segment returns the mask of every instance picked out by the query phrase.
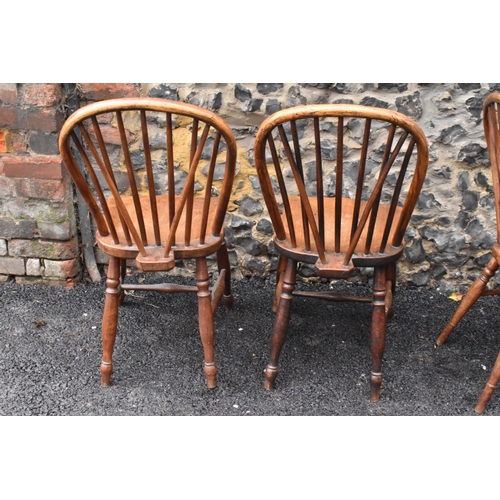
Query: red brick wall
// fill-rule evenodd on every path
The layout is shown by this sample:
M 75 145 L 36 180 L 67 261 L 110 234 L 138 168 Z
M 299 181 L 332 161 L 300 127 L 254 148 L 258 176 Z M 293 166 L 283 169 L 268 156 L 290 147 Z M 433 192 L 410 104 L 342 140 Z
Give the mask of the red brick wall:
M 54 83 L 26 83 L 22 84 L 0 84 L 0 282 L 5 281 L 11 276 L 19 283 L 72 284 L 81 277 L 81 263 L 76 220 L 76 209 L 72 184 L 61 161 L 57 145 L 58 133 L 70 109 L 69 102 L 74 97 L 80 107 L 89 102 L 112 98 L 139 96 L 139 85 L 126 83 L 122 84 L 88 83 L 77 84 L 73 95 L 69 95 L 68 86 Z
M 80 263 L 73 203 L 73 188 L 58 154 L 57 136 L 65 117 L 63 109 L 63 89 L 61 84 L 0 84 L 0 282 L 12 275 L 18 283 L 40 282 L 57 284 L 74 282 L 80 276 Z

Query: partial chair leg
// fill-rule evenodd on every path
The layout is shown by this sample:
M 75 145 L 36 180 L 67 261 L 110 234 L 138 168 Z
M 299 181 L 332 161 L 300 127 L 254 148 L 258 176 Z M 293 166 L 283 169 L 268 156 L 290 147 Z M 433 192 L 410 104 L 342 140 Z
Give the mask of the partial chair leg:
M 490 399 L 493 392 L 495 390 L 500 379 L 500 353 L 499 353 L 489 379 L 486 384 L 475 408 L 476 412 L 481 414 L 484 410 L 486 405 Z
M 126 259 L 119 259 L 120 271 L 121 284 L 123 284 L 126 276 Z M 119 299 L 119 305 L 122 305 L 123 302 L 125 297 L 125 292 L 126 291 L 122 290 L 121 291 Z
M 101 385 L 106 388 L 110 382 L 110 377 L 113 370 L 112 357 L 116 336 L 118 317 L 118 310 L 121 292 L 120 281 L 120 266 L 119 259 L 110 256 L 108 267 L 106 296 L 102 322 L 102 335 L 103 353 L 101 367 Z
M 388 265 L 386 271 L 386 280 L 387 278 L 386 287 L 386 321 L 388 322 L 392 321 L 394 313 L 393 306 L 393 302 L 395 290 L 396 280 L 396 264 L 395 262 Z
M 382 378 L 381 368 L 382 364 L 382 359 L 385 347 L 386 327 L 386 313 L 385 309 L 386 303 L 386 269 L 383 267 L 375 267 L 374 272 L 373 297 L 372 306 L 371 337 L 372 369 L 370 374 L 371 402 L 379 402 L 380 388 Z
M 231 270 L 227 248 L 225 241 L 222 245 L 217 252 L 217 262 L 219 273 L 224 269 L 226 269 L 224 294 L 222 298 L 227 309 L 231 309 L 233 304 L 233 296 L 231 290 Z
M 275 379 L 277 375 L 278 363 L 280 352 L 284 343 L 289 321 L 289 317 L 293 290 L 295 289 L 296 275 L 296 262 L 291 259 L 287 259 L 286 268 L 284 274 L 279 303 L 277 308 L 271 341 L 271 351 L 270 360 L 264 372 L 265 378 L 265 389 L 270 390 L 273 388 Z
M 499 264 L 495 258 L 492 258 L 484 270 L 482 275 L 471 285 L 465 296 L 462 300 L 457 310 L 439 336 L 436 342 L 438 345 L 442 345 L 447 339 L 450 334 L 470 308 L 477 300 L 484 290 L 489 280 L 493 277 L 499 266 Z
M 215 333 L 213 316 L 211 304 L 211 295 L 209 289 L 210 282 L 208 272 L 206 258 L 196 258 L 196 285 L 198 289 L 198 310 L 200 335 L 204 351 L 204 372 L 206 377 L 208 389 L 216 388 L 216 376 L 217 370 L 214 358 L 214 339 Z
M 277 310 L 281 295 L 281 290 L 283 282 L 284 274 L 286 268 L 287 262 L 287 258 L 280 254 L 278 258 L 278 264 L 276 272 L 276 281 L 275 294 L 273 298 L 273 305 L 272 309 L 275 313 Z

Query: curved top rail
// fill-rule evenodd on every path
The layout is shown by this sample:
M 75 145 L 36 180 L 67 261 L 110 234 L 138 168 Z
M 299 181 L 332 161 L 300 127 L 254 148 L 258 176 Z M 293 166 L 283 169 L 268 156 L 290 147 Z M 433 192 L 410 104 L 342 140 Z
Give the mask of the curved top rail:
M 235 140 L 231 130 L 227 124 L 218 115 L 213 112 L 197 106 L 187 103 L 159 98 L 152 98 L 138 97 L 136 98 L 123 98 L 101 101 L 89 104 L 75 111 L 66 121 L 61 130 L 59 140 L 59 145 L 66 140 L 72 130 L 77 124 L 86 119 L 99 114 L 116 111 L 145 110 L 170 113 L 193 117 L 209 123 L 220 130 L 226 141 L 235 145 Z M 228 144 L 228 149 L 232 154 L 232 149 Z
M 422 154 L 428 149 L 426 137 L 422 129 L 415 121 L 403 114 L 396 111 L 369 106 L 350 104 L 313 104 L 288 108 L 275 113 L 262 122 L 259 128 L 256 139 L 260 142 L 273 128 L 282 123 L 304 118 L 325 117 L 334 117 L 367 118 L 386 121 L 397 125 L 403 128 L 412 134 L 415 138 L 419 147 L 423 147 Z

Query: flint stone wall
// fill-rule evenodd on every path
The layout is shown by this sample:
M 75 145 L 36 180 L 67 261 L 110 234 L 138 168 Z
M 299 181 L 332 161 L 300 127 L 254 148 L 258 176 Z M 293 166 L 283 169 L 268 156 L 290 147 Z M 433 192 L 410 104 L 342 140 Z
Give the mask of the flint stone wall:
M 257 128 L 266 116 L 280 109 L 303 104 L 347 102 L 393 109 L 413 118 L 423 129 L 429 142 L 430 162 L 426 180 L 406 235 L 407 248 L 399 263 L 398 281 L 403 284 L 438 287 L 443 292 L 465 288 L 476 278 L 491 257 L 490 249 L 497 237 L 490 163 L 483 131 L 482 106 L 487 95 L 500 89 L 500 84 L 422 84 L 400 83 L 376 84 L 337 84 L 333 83 L 193 84 L 160 83 L 156 84 L 77 84 L 72 96 L 80 106 L 92 101 L 110 98 L 142 95 L 184 101 L 213 110 L 226 120 L 237 138 L 238 160 L 233 192 L 226 220 L 226 230 L 234 278 L 254 275 L 271 276 L 277 260 L 272 241 L 273 230 L 262 197 L 253 161 L 253 145 Z M 76 273 L 72 242 L 78 236 L 74 222 L 68 222 L 61 214 L 43 230 L 47 217 L 40 218 L 33 207 L 29 213 L 15 207 L 23 183 L 8 178 L 9 190 L 4 180 L 13 167 L 6 166 L 19 156 L 58 159 L 52 139 L 59 122 L 49 130 L 33 133 L 30 128 L 30 113 L 36 108 L 64 110 L 69 98 L 63 86 L 55 100 L 48 100 L 45 93 L 35 91 L 27 85 L 17 84 L 4 101 L 0 91 L 0 187 L 4 186 L 1 196 L 0 233 L 0 276 L 12 275 L 25 280 L 27 275 L 39 273 L 43 282 L 48 272 L 58 275 L 46 278 L 64 280 L 65 267 L 60 264 L 55 272 L 51 262 L 41 271 L 48 254 L 47 244 L 58 251 L 56 260 L 72 262 L 65 265 L 69 272 Z M 13 148 L 13 138 L 23 134 L 29 138 L 23 151 Z M 353 281 L 370 279 L 371 269 L 354 275 Z M 74 207 L 68 205 L 63 210 L 69 221 L 74 221 Z M 25 200 L 36 205 L 39 199 L 24 191 Z M 311 276 L 311 270 L 305 265 L 300 272 L 305 279 Z M 67 192 L 64 188 L 58 195 L 63 204 L 67 202 Z M 107 258 L 96 249 L 97 261 L 105 264 Z M 52 245 L 63 240 L 67 247 L 61 248 Z M 13 91 L 25 101 L 14 100 Z M 42 167 L 41 172 L 47 174 L 49 166 Z M 67 181 L 62 175 L 61 186 Z M 12 127 L 14 113 L 17 121 Z M 24 174 L 18 169 L 18 177 Z

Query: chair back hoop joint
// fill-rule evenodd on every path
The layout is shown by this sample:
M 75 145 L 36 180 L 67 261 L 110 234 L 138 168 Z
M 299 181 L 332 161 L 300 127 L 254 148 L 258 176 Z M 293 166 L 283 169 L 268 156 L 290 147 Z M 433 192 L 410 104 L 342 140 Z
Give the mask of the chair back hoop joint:
M 351 260 L 346 266 L 343 262 L 344 258 L 343 254 L 328 253 L 324 256 L 326 257 L 326 262 L 322 263 L 319 258 L 315 263 L 314 267 L 319 276 L 323 277 L 339 279 L 344 279 L 350 276 L 353 272 L 355 268 Z
M 168 271 L 175 267 L 175 259 L 173 251 L 169 252 L 168 256 L 164 256 L 165 252 L 165 245 L 154 247 L 146 247 L 147 254 L 145 255 L 138 254 L 135 260 L 138 268 L 143 271 Z

